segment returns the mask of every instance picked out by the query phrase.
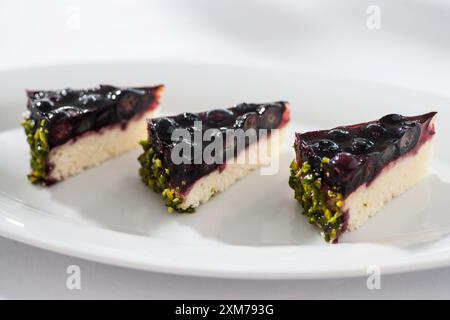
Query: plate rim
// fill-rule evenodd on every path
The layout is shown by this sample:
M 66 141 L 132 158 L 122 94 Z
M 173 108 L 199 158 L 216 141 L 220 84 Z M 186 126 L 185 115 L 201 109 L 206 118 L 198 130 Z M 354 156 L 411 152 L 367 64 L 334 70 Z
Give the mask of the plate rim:
M 305 279 L 323 279 L 360 277 L 368 275 L 367 268 L 374 265 L 380 268 L 383 274 L 392 274 L 434 269 L 450 265 L 450 236 L 437 240 L 449 242 L 449 246 L 432 259 L 425 260 L 415 253 L 415 260 L 410 257 L 406 260 L 387 263 L 373 263 L 376 261 L 359 261 L 359 265 L 348 266 L 344 269 L 331 267 L 316 271 L 307 270 L 295 267 L 290 269 L 273 271 L 263 270 L 256 268 L 250 269 L 241 267 L 221 269 L 186 266 L 179 266 L 181 259 L 174 259 L 173 263 L 163 262 L 159 264 L 156 260 L 138 256 L 136 252 L 130 253 L 125 250 L 110 247 L 114 245 L 119 245 L 124 239 L 128 241 L 150 242 L 157 249 L 172 249 L 159 251 L 166 255 L 165 259 L 170 260 L 169 255 L 188 249 L 192 253 L 198 255 L 208 253 L 209 245 L 185 245 L 177 243 L 164 243 L 161 239 L 148 237 L 141 235 L 123 233 L 118 231 L 81 225 L 63 220 L 59 220 L 55 217 L 41 214 L 34 209 L 23 205 L 19 214 L 19 218 L 47 220 L 44 224 L 49 230 L 35 230 L 31 232 L 25 232 L 16 212 L 14 218 L 8 217 L 7 201 L 0 201 L 0 227 L 0 235 L 7 238 L 49 251 L 111 265 L 145 271 L 176 275 L 192 276 L 210 278 L 237 279 L 270 280 Z M 324 259 L 329 257 L 330 252 L 344 251 L 344 247 L 368 247 L 382 251 L 394 249 L 398 253 L 402 252 L 404 248 L 366 242 L 319 246 L 313 245 L 294 246 L 296 245 L 281 246 L 283 250 L 295 255 L 291 263 L 306 258 L 311 253 L 311 249 L 318 249 L 329 252 L 320 253 Z M 228 252 L 233 251 L 239 251 L 239 257 L 264 250 L 264 257 L 256 256 L 259 260 L 285 257 L 283 252 L 280 257 L 279 252 L 280 246 L 270 245 L 257 248 L 246 245 L 239 245 L 227 244 L 220 247 Z M 79 237 L 73 235 L 83 227 L 83 235 L 88 239 L 96 238 L 95 250 L 80 246 Z M 52 236 L 50 230 L 57 230 L 66 237 L 63 242 L 56 242 Z M 11 227 L 13 223 L 17 228 Z

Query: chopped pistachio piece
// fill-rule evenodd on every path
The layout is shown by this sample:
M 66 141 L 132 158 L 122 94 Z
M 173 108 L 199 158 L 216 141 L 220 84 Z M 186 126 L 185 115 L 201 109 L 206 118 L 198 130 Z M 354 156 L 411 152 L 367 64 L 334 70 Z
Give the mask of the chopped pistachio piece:
M 327 157 L 323 157 L 321 162 L 325 164 L 328 164 L 330 161 L 331 160 Z

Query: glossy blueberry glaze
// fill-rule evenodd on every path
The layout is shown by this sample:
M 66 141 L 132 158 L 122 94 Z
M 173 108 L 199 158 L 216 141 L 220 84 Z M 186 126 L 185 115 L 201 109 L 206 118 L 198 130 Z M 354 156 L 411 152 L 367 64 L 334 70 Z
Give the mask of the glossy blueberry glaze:
M 44 120 L 49 132 L 48 140 L 51 147 L 58 146 L 83 133 L 92 130 L 97 130 L 106 126 L 116 124 L 125 124 L 132 118 L 156 107 L 162 90 L 163 86 L 131 88 L 120 88 L 108 85 L 102 85 L 97 88 L 82 90 L 66 89 L 51 91 L 27 91 L 28 102 L 27 107 L 30 112 L 30 117 L 39 124 Z
M 251 129 L 274 129 L 283 127 L 289 120 L 289 112 L 286 102 L 276 102 L 266 104 L 254 104 L 242 103 L 231 108 L 225 109 L 216 109 L 205 112 L 195 113 L 183 113 L 175 116 L 151 119 L 148 122 L 149 140 L 163 162 L 164 167 L 169 169 L 170 173 L 170 186 L 174 188 L 178 187 L 183 191 L 187 190 L 196 181 L 200 178 L 214 171 L 223 169 L 226 164 L 220 164 L 216 163 L 208 164 L 202 158 L 196 163 L 195 147 L 202 152 L 207 145 L 212 142 L 202 142 L 201 146 L 194 145 L 194 134 L 202 134 L 208 129 L 217 129 L 217 135 L 226 141 L 227 131 L 233 129 L 240 129 L 244 130 Z M 192 150 L 190 163 L 174 164 L 171 159 L 171 154 L 172 150 L 179 142 L 171 140 L 172 132 L 176 129 L 187 129 L 191 139 L 186 139 L 180 142 Z M 193 125 L 195 121 L 201 121 L 201 130 Z
M 314 131 L 296 135 L 295 147 L 298 164 L 308 161 L 315 172 L 319 173 L 322 177 L 324 187 L 340 192 L 345 196 L 355 190 L 361 185 L 372 181 L 386 165 L 395 160 L 416 150 L 435 134 L 434 127 L 431 121 L 437 112 L 432 112 L 419 116 L 407 117 L 396 114 L 387 115 L 376 121 L 335 128 L 330 130 Z

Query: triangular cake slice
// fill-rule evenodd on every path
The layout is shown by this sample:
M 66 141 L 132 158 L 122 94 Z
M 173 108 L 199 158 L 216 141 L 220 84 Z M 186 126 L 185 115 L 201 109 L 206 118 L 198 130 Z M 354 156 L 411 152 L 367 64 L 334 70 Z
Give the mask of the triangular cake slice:
M 407 117 L 396 114 L 389 114 L 376 121 L 318 131 L 296 134 L 295 145 L 296 158 L 291 165 L 291 174 L 289 184 L 295 191 L 295 197 L 300 203 L 309 222 L 319 227 L 326 241 L 335 243 L 342 233 L 357 229 L 394 197 L 400 194 L 415 184 L 426 175 L 432 150 L 431 143 L 435 133 L 434 117 L 436 113 L 432 112 L 423 115 Z
M 259 153 L 265 144 L 268 158 L 278 155 L 279 147 L 283 140 L 283 132 L 289 120 L 289 106 L 287 102 L 264 103 L 266 104 L 243 103 L 227 109 L 218 109 L 197 113 L 184 113 L 174 116 L 155 118 L 148 121 L 148 139 L 142 142 L 144 152 L 138 159 L 141 165 L 140 174 L 142 181 L 156 192 L 162 194 L 169 212 L 175 210 L 179 212 L 192 212 L 202 203 L 206 202 L 215 194 L 224 190 L 241 178 L 247 175 L 253 170 L 265 164 Z M 215 141 L 223 141 L 215 150 L 213 159 L 207 157 Z M 240 134 L 246 135 L 240 148 L 235 138 Z M 176 137 L 175 132 L 186 134 L 182 138 Z M 205 137 L 213 135 L 210 140 Z M 179 156 L 183 157 L 181 162 Z
M 24 128 L 31 151 L 31 172 L 28 177 L 31 182 L 36 184 L 49 185 L 55 183 L 105 161 L 128 150 L 139 146 L 138 142 L 146 137 L 146 123 L 145 119 L 153 116 L 158 108 L 160 96 L 164 86 L 120 88 L 108 85 L 102 85 L 97 88 L 82 90 L 67 89 L 48 91 L 27 91 L 28 100 L 27 105 L 28 111 L 22 124 Z

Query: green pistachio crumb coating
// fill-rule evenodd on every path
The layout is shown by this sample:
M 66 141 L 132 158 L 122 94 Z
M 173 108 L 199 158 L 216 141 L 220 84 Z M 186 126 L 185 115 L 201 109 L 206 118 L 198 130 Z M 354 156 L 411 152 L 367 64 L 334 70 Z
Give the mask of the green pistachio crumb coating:
M 304 209 L 303 214 L 307 217 L 309 222 L 319 227 L 322 231 L 322 235 L 327 242 L 334 243 L 343 231 L 343 213 L 342 208 L 344 203 L 342 194 L 331 190 L 327 190 L 322 184 L 322 179 L 319 173 L 313 171 L 309 163 L 305 161 L 300 168 L 295 160 L 291 163 L 289 185 L 295 192 L 295 197 Z M 324 158 L 322 161 L 326 163 L 328 159 Z
M 48 172 L 48 165 L 47 161 L 49 152 L 48 137 L 48 131 L 44 119 L 38 126 L 36 121 L 30 118 L 25 118 L 22 124 L 25 130 L 27 141 L 30 147 L 31 160 L 30 161 L 31 171 L 27 178 L 34 184 L 46 184 Z
M 195 211 L 195 208 L 191 207 L 184 209 L 180 208 L 180 205 L 184 200 L 179 188 L 171 188 L 168 182 L 170 177 L 170 170 L 164 166 L 163 161 L 160 159 L 148 140 L 142 140 L 140 143 L 143 148 L 144 152 L 139 156 L 138 160 L 141 165 L 139 172 L 142 182 L 159 194 L 161 194 L 165 202 L 168 212 L 173 212 L 174 210 L 181 213 L 191 213 Z

